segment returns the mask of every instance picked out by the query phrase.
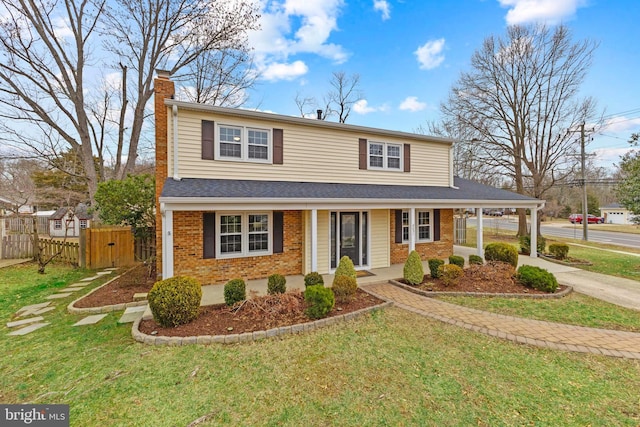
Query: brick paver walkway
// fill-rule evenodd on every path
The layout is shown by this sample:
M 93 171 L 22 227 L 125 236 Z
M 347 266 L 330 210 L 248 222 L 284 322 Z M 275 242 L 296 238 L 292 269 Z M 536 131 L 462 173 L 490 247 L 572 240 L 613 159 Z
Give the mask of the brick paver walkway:
M 366 290 L 381 298 L 392 301 L 397 306 L 415 313 L 474 331 L 515 342 L 553 349 L 597 354 L 601 355 L 633 359 L 640 359 L 640 333 L 608 330 L 569 325 L 502 315 L 451 304 L 413 293 L 387 283 L 365 285 Z

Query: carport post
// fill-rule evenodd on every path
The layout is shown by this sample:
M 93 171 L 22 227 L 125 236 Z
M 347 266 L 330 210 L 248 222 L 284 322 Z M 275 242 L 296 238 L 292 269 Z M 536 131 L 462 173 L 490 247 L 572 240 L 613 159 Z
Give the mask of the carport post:
M 477 226 L 477 255 L 483 258 L 483 221 L 482 208 L 476 208 Z

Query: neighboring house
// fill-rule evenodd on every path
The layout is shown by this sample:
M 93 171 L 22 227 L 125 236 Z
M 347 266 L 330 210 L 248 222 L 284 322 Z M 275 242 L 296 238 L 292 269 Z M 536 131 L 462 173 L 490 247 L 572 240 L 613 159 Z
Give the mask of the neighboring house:
M 65 207 L 57 209 L 49 218 L 49 235 L 52 237 L 80 237 L 80 229 L 90 228 L 91 224 L 92 216 L 89 214 L 86 206 L 81 204 L 76 209 L 72 209 Z
M 223 283 L 235 277 L 246 279 L 264 278 L 271 274 L 298 275 L 313 271 L 331 273 L 342 256 L 349 256 L 357 269 L 382 268 L 405 262 L 410 251 L 416 249 L 423 259 L 448 257 L 453 251 L 453 209 L 462 207 L 483 208 L 521 207 L 531 209 L 533 225 L 542 201 L 453 177 L 453 141 L 448 139 L 246 110 L 217 107 L 173 100 L 174 85 L 166 73 L 160 71 L 155 83 L 157 230 L 158 269 L 164 278 L 180 274 L 195 277 L 204 284 Z M 477 249 L 482 252 L 481 232 Z M 534 225 L 532 232 L 534 246 L 536 230 Z
M 9 215 L 15 213 L 16 208 L 19 214 L 30 214 L 35 212 L 35 207 L 27 203 L 19 203 L 6 197 L 0 196 L 0 215 Z
M 605 223 L 612 224 L 633 224 L 632 220 L 634 216 L 628 209 L 617 203 L 613 203 L 606 206 L 600 208 L 601 215 L 605 218 Z

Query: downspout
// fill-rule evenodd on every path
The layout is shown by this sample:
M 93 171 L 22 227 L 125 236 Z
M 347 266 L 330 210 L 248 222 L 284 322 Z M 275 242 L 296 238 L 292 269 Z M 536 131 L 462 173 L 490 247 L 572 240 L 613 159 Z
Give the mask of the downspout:
M 454 185 L 454 158 L 453 160 L 454 154 L 454 146 L 453 143 L 450 147 L 449 154 L 449 177 L 450 181 L 449 186 L 454 189 L 458 189 L 459 188 Z
M 178 107 L 175 105 L 172 106 L 173 126 L 173 179 L 176 181 L 180 181 L 181 179 L 178 172 Z

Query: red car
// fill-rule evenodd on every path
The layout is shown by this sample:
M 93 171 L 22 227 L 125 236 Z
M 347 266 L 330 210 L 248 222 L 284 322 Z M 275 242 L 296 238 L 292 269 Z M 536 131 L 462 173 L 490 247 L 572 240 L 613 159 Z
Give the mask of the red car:
M 572 224 L 579 223 L 577 224 L 582 224 L 583 218 L 582 214 L 574 214 L 570 215 L 569 220 Z M 595 224 L 600 223 L 604 223 L 604 218 L 589 214 L 588 217 L 588 223 L 592 223 Z

